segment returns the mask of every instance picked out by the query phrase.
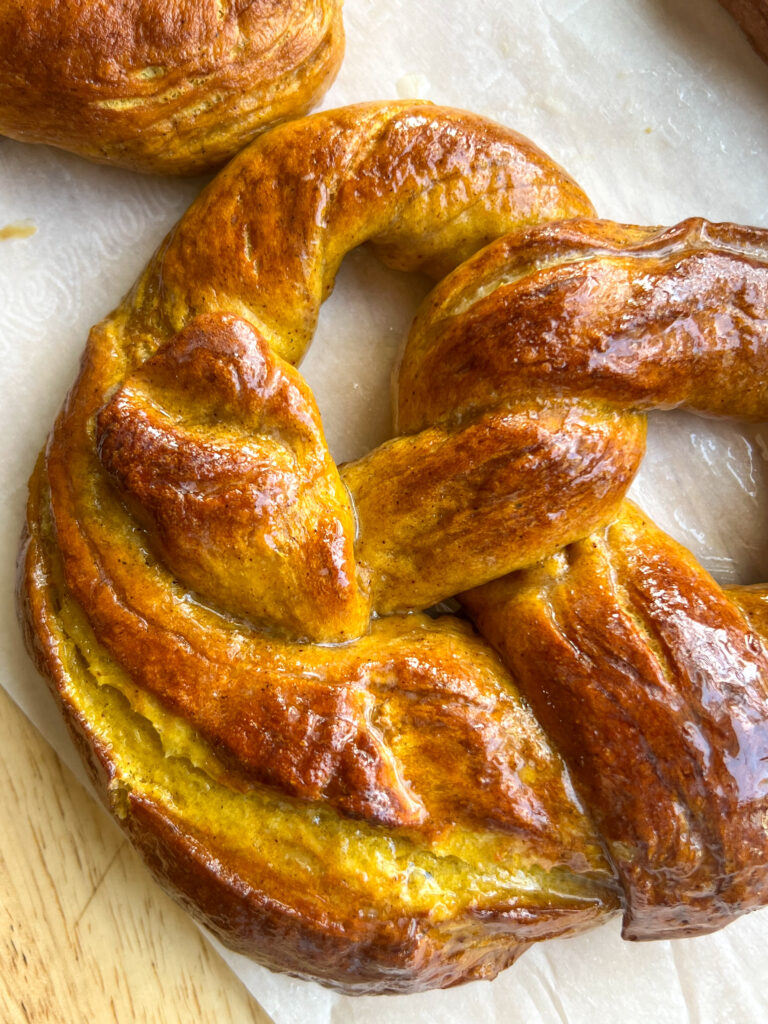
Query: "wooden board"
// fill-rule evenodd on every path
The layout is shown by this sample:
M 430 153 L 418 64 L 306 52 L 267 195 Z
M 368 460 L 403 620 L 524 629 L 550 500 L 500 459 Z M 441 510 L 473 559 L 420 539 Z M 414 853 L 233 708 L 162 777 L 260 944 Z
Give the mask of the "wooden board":
M 268 1024 L 270 1019 L 204 939 L 188 917 L 156 886 L 125 839 L 8 697 L 0 688 L 0 1020 L 5 1024 L 107 1024 L 114 1021 L 120 1024 Z

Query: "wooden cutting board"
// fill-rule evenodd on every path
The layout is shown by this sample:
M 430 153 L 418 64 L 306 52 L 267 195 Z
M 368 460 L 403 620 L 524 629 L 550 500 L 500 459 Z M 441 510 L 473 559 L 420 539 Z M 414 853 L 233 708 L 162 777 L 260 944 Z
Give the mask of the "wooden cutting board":
M 131 847 L 6 694 L 0 688 L 0 1020 L 5 1024 L 109 1024 L 268 1024 L 270 1019 L 204 939 L 188 917 L 155 885 Z

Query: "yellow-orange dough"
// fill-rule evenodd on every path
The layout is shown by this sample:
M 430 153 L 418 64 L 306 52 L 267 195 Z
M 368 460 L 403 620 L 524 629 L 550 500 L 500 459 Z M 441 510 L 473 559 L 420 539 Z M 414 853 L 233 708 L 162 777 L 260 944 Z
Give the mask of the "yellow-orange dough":
M 691 221 L 665 232 L 596 221 L 584 193 L 548 158 L 514 132 L 472 115 L 417 102 L 349 107 L 285 125 L 261 137 L 218 176 L 163 243 L 133 290 L 90 334 L 81 370 L 33 476 L 20 576 L 20 604 L 30 650 L 51 683 L 102 793 L 159 879 L 228 943 L 267 964 L 354 992 L 411 991 L 495 975 L 535 941 L 592 927 L 624 906 L 633 937 L 706 932 L 759 903 L 766 856 L 762 768 L 747 772 L 767 735 L 763 636 L 689 557 L 622 502 L 645 442 L 642 409 L 679 404 L 710 413 L 766 417 L 768 245 L 765 232 Z M 368 240 L 390 266 L 445 276 L 417 316 L 398 371 L 398 437 L 340 471 L 329 457 L 314 399 L 296 369 L 345 252 Z M 655 567 L 654 600 L 685 605 L 675 632 L 661 637 L 625 563 L 635 542 Z M 614 721 L 600 697 L 607 665 L 621 686 L 623 664 L 634 685 L 624 748 L 604 747 Z M 685 725 L 689 712 L 711 746 L 744 720 L 750 743 L 709 760 Z M 458 593 L 492 646 L 463 619 L 422 610 Z M 640 786 L 646 787 L 665 847 L 649 845 Z M 626 661 L 599 645 L 600 630 L 628 641 Z M 579 622 L 551 625 L 562 595 Z M 647 714 L 660 692 L 674 696 L 663 715 Z M 696 658 L 720 639 L 720 658 Z M 694 637 L 692 653 L 669 652 Z
M 307 113 L 321 98 L 336 76 L 343 54 L 342 0 L 82 0 L 0 0 L 0 134 L 24 141 L 54 145 L 94 160 L 145 172 L 168 174 L 194 174 L 217 168 L 267 127 Z

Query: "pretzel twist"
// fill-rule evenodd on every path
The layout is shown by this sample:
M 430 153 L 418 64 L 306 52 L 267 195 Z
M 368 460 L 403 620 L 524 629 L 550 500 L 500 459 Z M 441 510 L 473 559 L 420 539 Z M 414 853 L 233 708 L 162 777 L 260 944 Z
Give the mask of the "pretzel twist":
M 406 991 L 495 974 L 534 941 L 591 927 L 624 903 L 632 917 L 643 877 L 673 863 L 643 845 L 636 808 L 616 808 L 617 781 L 594 782 L 606 756 L 597 738 L 581 752 L 565 721 L 538 708 L 558 682 L 573 705 L 567 685 L 546 672 L 550 634 L 517 651 L 519 570 L 551 555 L 613 520 L 628 521 L 622 497 L 643 452 L 643 407 L 675 403 L 721 413 L 763 414 L 767 264 L 764 232 L 689 224 L 665 234 L 582 219 L 549 228 L 528 225 L 592 216 L 591 204 L 568 177 L 525 139 L 479 118 L 421 103 L 351 107 L 278 128 L 256 142 L 213 182 L 167 239 L 121 307 L 92 331 L 79 375 L 33 478 L 20 595 L 30 650 L 48 675 L 102 791 L 156 874 L 229 943 L 266 963 L 355 991 Z M 418 316 L 399 371 L 399 437 L 338 472 L 328 453 L 315 403 L 296 369 L 345 252 L 369 240 L 389 265 L 447 276 Z M 660 813 L 694 821 L 676 852 L 696 850 L 700 835 L 739 834 L 739 821 L 760 808 L 759 796 L 728 788 L 726 771 L 697 762 L 698 779 L 715 797 L 659 782 Z M 701 868 L 719 892 L 680 926 L 691 934 L 753 905 L 765 857 L 757 825 Z M 699 676 L 697 713 L 707 736 L 753 707 L 752 751 L 764 736 L 764 649 L 739 612 L 731 612 L 742 631 L 737 668 L 750 671 L 728 690 L 729 708 L 713 711 L 707 700 L 720 681 Z M 514 672 L 463 621 L 417 612 L 471 587 L 463 600 Z M 659 379 L 652 356 L 662 334 L 679 342 L 678 370 Z M 516 677 L 570 763 L 568 770 L 518 691 Z M 602 737 L 611 727 L 574 716 L 578 736 Z M 713 810 L 725 802 L 736 819 L 717 833 Z M 535 649 L 543 697 L 522 661 Z M 659 898 L 649 914 L 666 927 L 667 905 Z M 497 235 L 518 232 L 463 262 Z M 652 284 L 668 297 L 647 306 Z M 679 764 L 685 779 L 694 737 Z M 667 689 L 679 683 L 665 662 Z M 718 374 L 701 388 L 699 371 Z
M 768 863 L 765 702 L 768 679 L 761 588 L 723 592 L 686 552 L 650 524 L 629 502 L 606 514 L 643 456 L 638 413 L 644 409 L 681 407 L 709 415 L 768 420 L 768 231 L 691 220 L 667 230 L 579 220 L 534 228 L 490 245 L 437 286 L 415 322 L 399 373 L 400 428 L 471 418 L 484 425 L 534 416 L 537 424 L 559 414 L 567 426 L 556 438 L 577 453 L 582 431 L 592 438 L 594 420 L 604 423 L 612 438 L 605 451 L 578 466 L 576 488 L 550 465 L 515 467 L 518 502 L 505 541 L 518 565 L 540 560 L 539 520 L 562 517 L 581 542 L 549 558 L 539 567 L 475 589 L 461 598 L 482 634 L 494 644 L 565 760 L 619 872 L 626 900 L 625 937 L 652 938 L 709 932 L 763 901 Z M 610 528 L 587 538 L 594 507 Z M 615 472 L 619 447 L 624 454 L 624 476 Z
M 65 0 L 4 0 L 0 5 L 0 133 L 22 141 L 51 144 L 100 162 L 152 173 L 195 174 L 218 167 L 269 126 L 306 113 L 320 100 L 338 72 L 344 49 L 341 0 L 173 0 L 92 0 L 88 3 Z

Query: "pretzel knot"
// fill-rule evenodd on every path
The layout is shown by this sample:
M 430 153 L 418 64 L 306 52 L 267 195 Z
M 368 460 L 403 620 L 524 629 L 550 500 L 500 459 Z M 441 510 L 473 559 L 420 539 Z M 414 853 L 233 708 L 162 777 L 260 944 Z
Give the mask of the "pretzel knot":
M 122 306 L 92 331 L 82 368 L 33 478 L 20 588 L 29 647 L 48 676 L 107 799 L 159 878 L 229 943 L 268 964 L 353 991 L 405 991 L 492 976 L 536 940 L 586 929 L 623 907 L 626 935 L 637 938 L 704 932 L 759 904 L 766 880 L 766 653 L 762 591 L 722 591 L 688 555 L 622 499 L 644 452 L 644 409 L 682 405 L 709 414 L 768 418 L 768 232 L 690 221 L 667 231 L 600 222 L 579 187 L 527 140 L 477 117 L 421 104 L 350 107 L 281 127 L 256 142 L 212 183 L 164 243 Z M 335 467 L 312 395 L 296 368 L 344 253 L 369 240 L 389 265 L 444 277 L 418 313 L 399 366 L 396 390 L 397 437 L 355 463 Z M 457 594 L 481 635 L 463 618 L 422 612 Z

